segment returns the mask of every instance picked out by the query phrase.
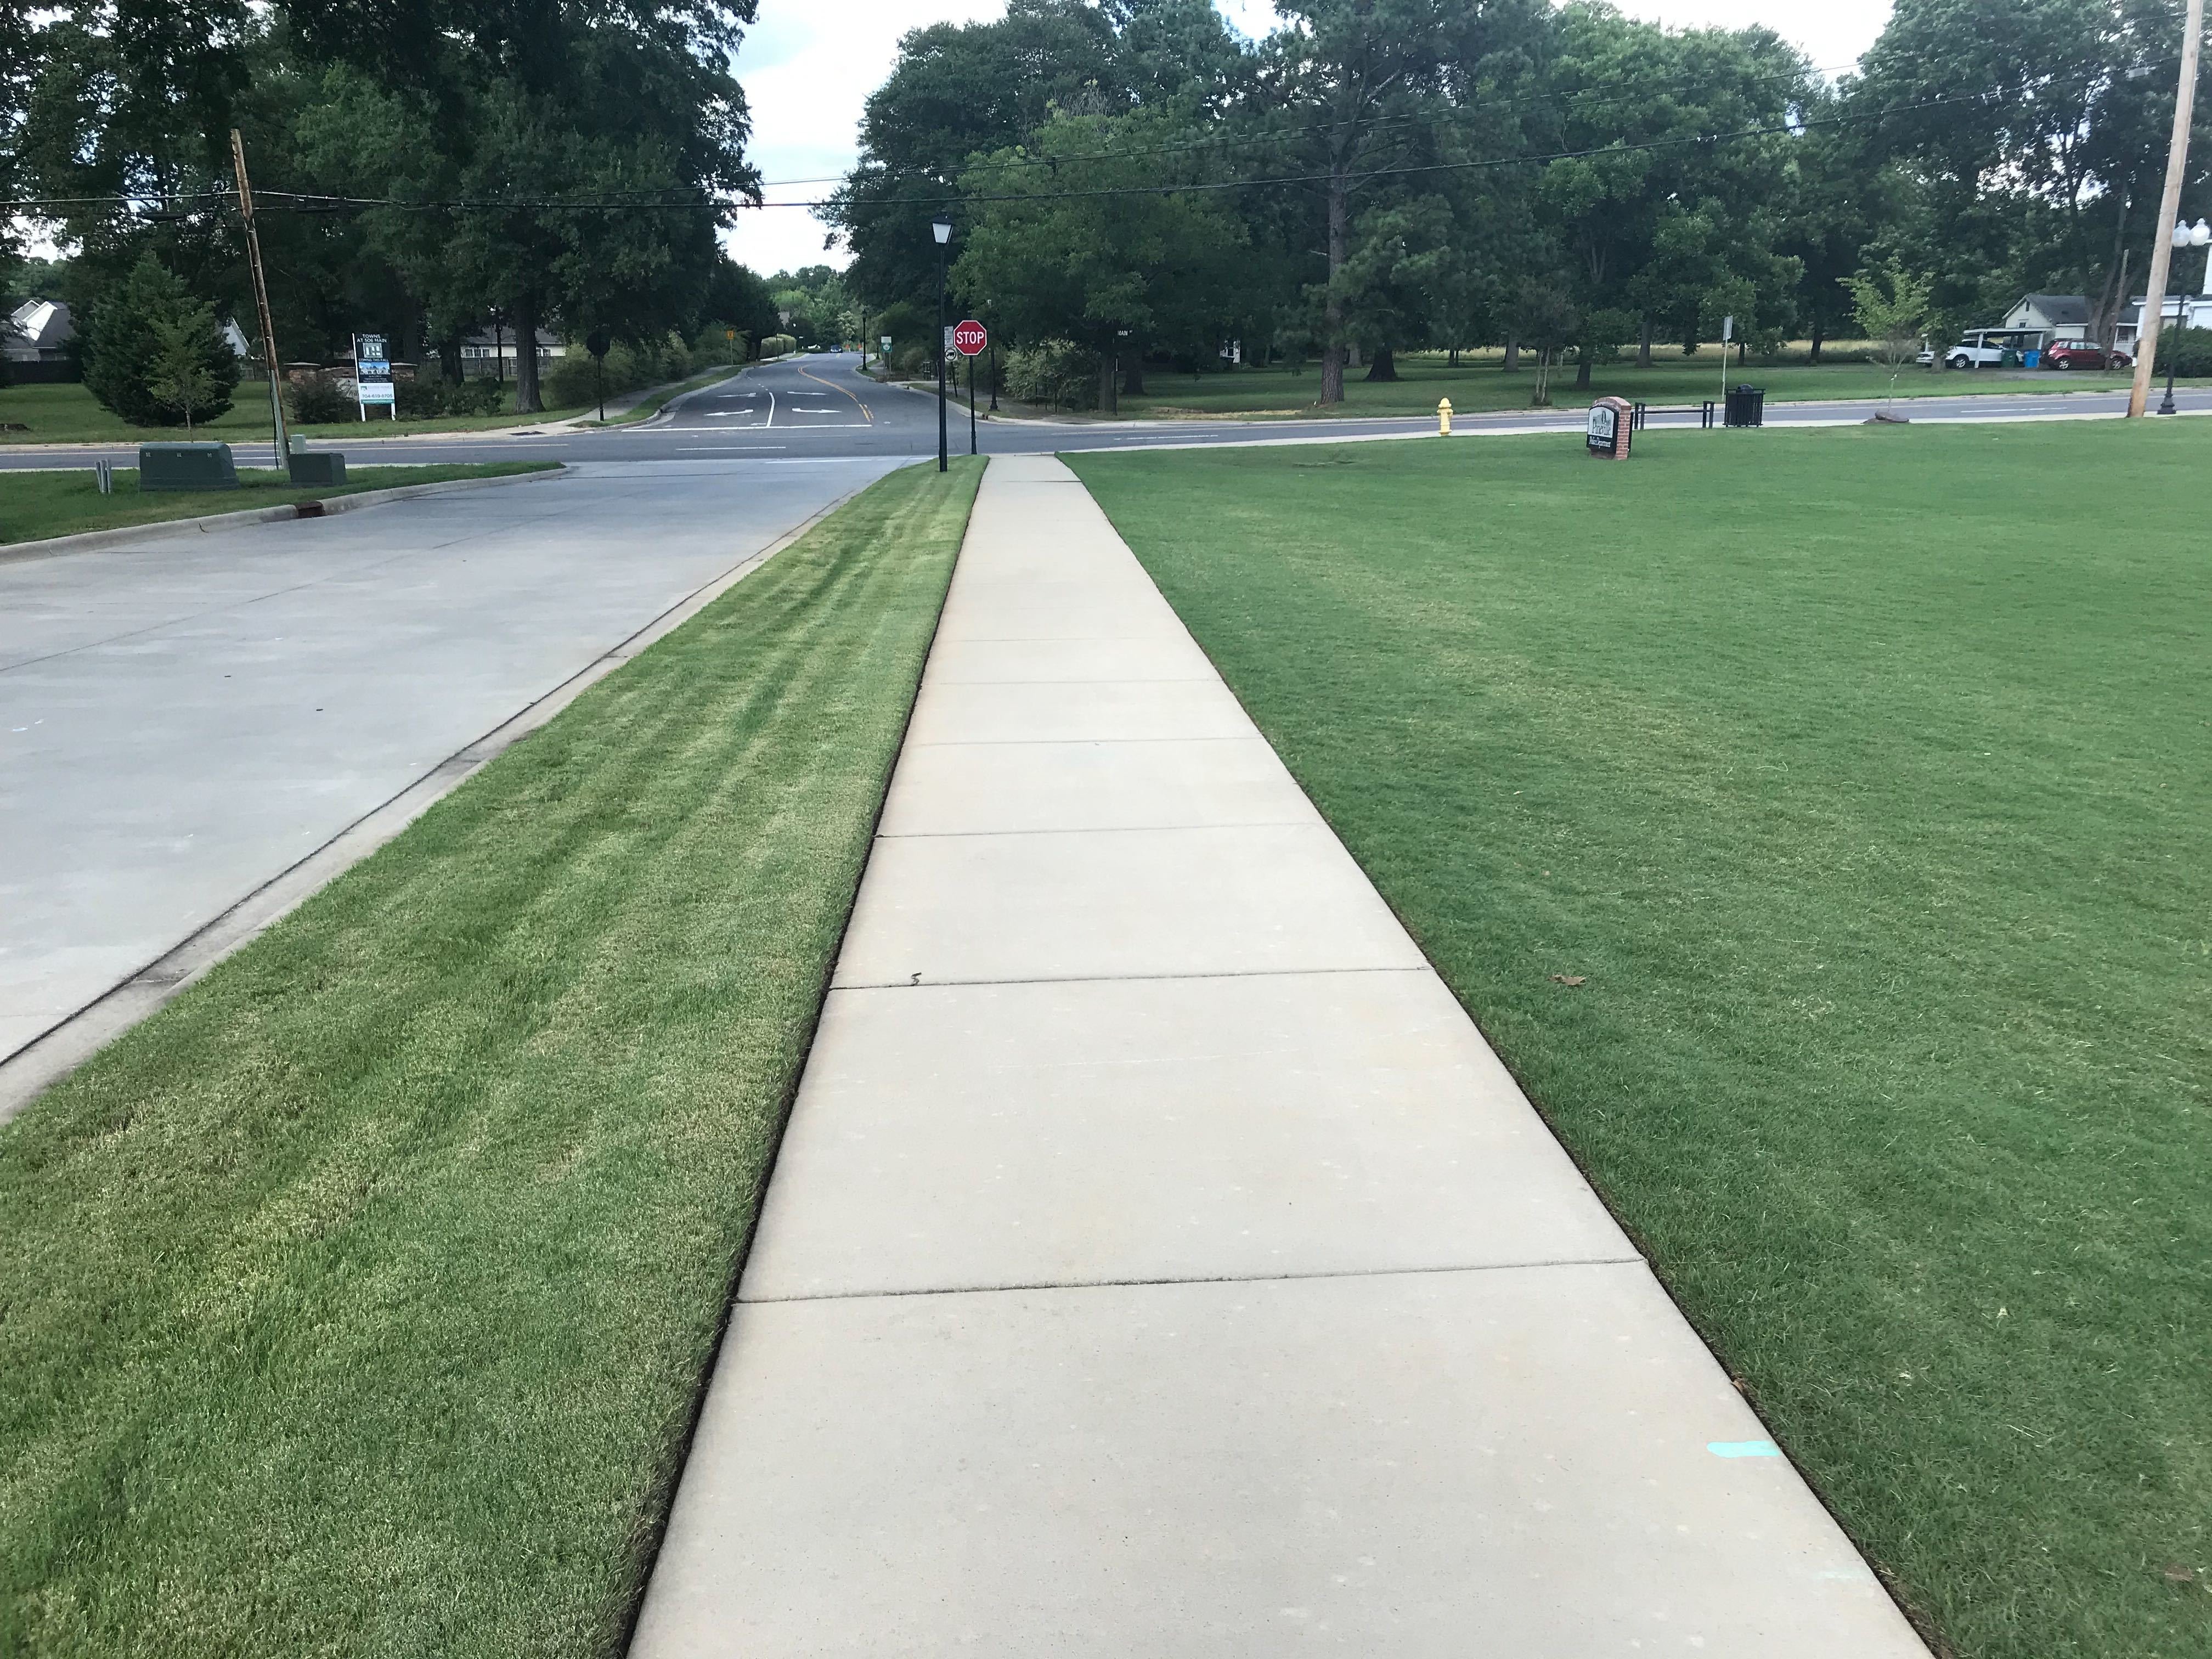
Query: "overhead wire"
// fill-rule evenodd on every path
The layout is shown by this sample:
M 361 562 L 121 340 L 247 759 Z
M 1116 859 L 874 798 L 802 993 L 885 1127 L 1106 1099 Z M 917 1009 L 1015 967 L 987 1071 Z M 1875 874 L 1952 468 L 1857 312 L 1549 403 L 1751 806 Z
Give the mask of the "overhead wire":
M 654 210 L 734 213 L 787 208 L 820 209 L 839 204 L 832 198 L 781 200 L 703 197 L 695 190 L 679 187 L 664 191 L 623 192 L 589 198 L 482 197 L 414 200 L 394 197 L 357 197 L 266 189 L 256 191 L 257 212 L 314 213 L 383 209 L 410 212 L 570 211 Z M 1811 130 L 1871 124 L 1898 115 L 1990 100 L 2006 89 L 1984 88 L 1968 93 L 1818 117 L 1797 117 L 1718 131 L 1679 134 L 1520 155 L 1373 168 L 1344 175 L 1361 185 L 1382 179 L 1486 170 L 1799 134 Z M 870 206 L 954 207 L 974 204 L 1184 194 L 1325 183 L 1334 176 L 1326 171 L 1248 178 L 1053 191 L 962 193 L 870 198 Z M 33 214 L 46 207 L 230 200 L 237 196 L 234 187 L 186 192 L 137 191 L 107 197 L 27 198 L 0 203 L 0 212 Z M 2044 85 L 2069 84 L 2103 77 L 2099 72 L 2046 81 Z M 1087 159 L 1130 159 L 1140 152 L 1108 150 Z

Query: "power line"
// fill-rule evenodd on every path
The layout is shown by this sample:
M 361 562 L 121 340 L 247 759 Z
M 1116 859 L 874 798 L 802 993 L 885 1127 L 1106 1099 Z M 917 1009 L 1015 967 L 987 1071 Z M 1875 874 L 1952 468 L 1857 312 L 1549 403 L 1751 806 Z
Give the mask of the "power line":
M 781 208 L 817 209 L 836 204 L 828 198 L 776 202 L 702 198 L 693 191 L 676 189 L 584 198 L 465 198 L 412 201 L 398 198 L 350 197 L 271 191 L 256 192 L 262 210 L 309 213 L 382 209 L 414 212 L 704 210 L 720 213 Z M 2001 88 L 1888 106 L 1869 112 L 1765 123 L 1724 131 L 1709 131 L 1500 157 L 1376 168 L 1346 176 L 1360 185 L 1381 179 L 1486 170 L 1735 142 L 1762 137 L 1794 136 L 1815 129 L 1875 123 L 1890 117 L 1989 100 L 2002 94 Z M 1095 189 L 873 198 L 869 205 L 953 207 L 971 204 L 1183 194 L 1324 183 L 1333 176 L 1327 172 L 1173 184 L 1108 186 Z M 211 190 L 186 194 L 143 192 L 130 196 L 0 202 L 0 211 L 29 212 L 43 205 L 134 205 L 142 201 L 222 200 L 235 197 L 233 190 Z M 2101 71 L 2070 78 L 2076 82 L 2101 78 Z M 2067 79 L 2054 79 L 2045 85 L 2070 84 Z M 1108 152 L 1110 160 L 1130 154 Z
M 1688 88 L 1711 85 L 1711 77 L 1705 75 L 1649 87 L 1611 90 L 1598 87 L 1585 87 L 1527 94 L 1511 99 L 1476 100 L 1440 112 L 1377 118 L 1361 124 L 1369 129 L 1401 125 L 1437 125 L 1460 120 L 1471 112 L 1509 110 L 1533 105 L 1588 99 L 1595 107 L 1643 100 Z M 1053 156 L 1017 156 L 997 166 L 1055 168 L 1062 162 L 1122 159 L 1237 146 L 1258 146 L 1283 143 L 1345 125 L 1342 120 L 1328 120 L 1241 135 L 1224 133 L 1171 144 L 1112 149 Z M 1763 85 L 1827 75 L 1851 65 L 1808 66 L 1801 70 L 1731 78 L 1730 86 Z M 848 182 L 858 168 L 841 175 L 763 181 L 762 190 Z

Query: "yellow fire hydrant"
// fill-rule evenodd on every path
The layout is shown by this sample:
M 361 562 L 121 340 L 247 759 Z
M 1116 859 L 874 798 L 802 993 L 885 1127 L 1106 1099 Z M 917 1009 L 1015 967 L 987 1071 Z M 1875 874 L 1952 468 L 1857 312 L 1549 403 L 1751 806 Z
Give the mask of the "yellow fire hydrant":
M 1451 434 L 1452 426 L 1452 406 L 1449 398 L 1441 399 L 1437 407 L 1438 424 L 1438 436 L 1448 436 Z

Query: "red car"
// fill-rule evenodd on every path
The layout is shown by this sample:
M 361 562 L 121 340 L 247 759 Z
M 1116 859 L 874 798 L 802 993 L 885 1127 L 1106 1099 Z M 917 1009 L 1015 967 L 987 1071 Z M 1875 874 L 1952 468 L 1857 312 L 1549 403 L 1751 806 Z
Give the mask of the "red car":
M 2108 353 L 2093 343 L 2079 341 L 2061 341 L 2044 351 L 2041 360 L 2042 366 L 2060 370 L 2119 368 L 2130 368 L 2133 361 L 2126 352 L 2116 349 Z

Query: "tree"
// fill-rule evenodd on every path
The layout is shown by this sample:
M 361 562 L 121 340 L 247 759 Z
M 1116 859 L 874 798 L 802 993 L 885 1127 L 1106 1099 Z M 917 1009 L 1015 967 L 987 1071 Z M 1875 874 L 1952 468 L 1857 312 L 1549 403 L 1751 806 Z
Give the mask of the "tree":
M 1626 307 L 1638 313 L 1640 341 L 1662 322 L 1694 341 L 1718 291 L 1729 289 L 1741 321 L 1750 307 L 1773 333 L 1787 323 L 1799 268 L 1773 250 L 1781 227 L 1772 206 L 1786 190 L 1790 144 L 1785 120 L 1808 88 L 1802 57 L 1767 29 L 1670 31 L 1626 19 L 1604 7 L 1572 7 L 1562 15 L 1559 50 L 1550 64 L 1547 144 L 1571 154 L 1544 166 L 1538 185 L 1539 214 L 1560 244 L 1586 330 Z M 1576 386 L 1587 390 L 1599 348 L 1620 342 L 1583 339 Z
M 1052 118 L 1053 112 L 1102 112 L 1127 104 L 1117 85 L 1111 19 L 1082 0 L 1010 0 L 1005 17 L 988 23 L 933 25 L 902 36 L 893 72 L 863 106 L 860 161 L 836 192 L 828 213 L 852 254 L 846 278 L 855 293 L 878 308 L 907 301 L 935 302 L 937 251 L 929 226 L 971 161 L 1018 146 Z
M 1573 303 L 1565 283 L 1556 278 L 1534 277 L 1522 283 L 1513 310 L 1512 325 L 1516 339 L 1538 350 L 1538 373 L 1531 399 L 1533 407 L 1548 407 L 1550 404 L 1549 369 L 1566 344 L 1583 337 L 1583 320 Z
M 744 102 L 727 64 L 755 0 L 548 0 L 521 13 L 452 0 L 432 13 L 454 21 L 453 29 L 394 43 L 410 9 L 380 3 L 314 11 L 314 37 L 347 55 L 301 124 L 301 150 L 329 192 L 391 199 L 361 216 L 373 244 L 425 297 L 435 328 L 450 329 L 495 311 L 524 343 L 556 322 L 641 341 L 696 325 L 720 257 L 714 236 L 732 196 L 757 195 L 757 175 L 742 158 L 748 127 Z M 536 352 L 524 348 L 517 357 L 516 408 L 540 408 Z M 386 46 L 398 56 L 374 73 L 368 58 Z
M 230 404 L 209 363 L 206 340 L 216 330 L 212 310 L 202 304 L 183 314 L 149 320 L 155 345 L 147 380 L 148 391 L 159 405 L 181 414 L 188 431 L 193 428 L 197 416 L 220 413 Z M 222 395 L 222 408 L 215 407 L 217 396 Z
M 1220 193 L 1158 187 L 1200 182 L 1207 164 L 1194 150 L 1172 148 L 1190 129 L 1164 115 L 1140 112 L 1122 117 L 1069 117 L 1053 122 L 1038 135 L 1035 146 L 1003 151 L 971 169 L 961 185 L 977 212 L 951 277 L 984 316 L 1018 344 L 1061 337 L 1091 348 L 1101 361 L 1101 408 L 1117 409 L 1121 360 L 1131 339 L 1162 338 L 1186 343 L 1211 335 L 1237 313 L 1237 254 L 1245 240 L 1244 228 Z M 1057 161 L 1052 188 L 1038 190 L 1033 160 Z
M 1865 337 L 1876 342 L 1879 358 L 1890 370 L 1889 400 L 1893 402 L 1896 380 L 1903 367 L 1917 356 L 1923 328 L 1928 316 L 1934 284 L 1932 277 L 1909 272 L 1893 258 L 1880 268 L 1860 270 L 1844 281 L 1853 300 L 1855 317 Z
M 85 385 L 100 403 L 134 426 L 165 426 L 197 418 L 211 418 L 227 410 L 238 378 L 238 362 L 216 325 L 212 310 L 193 297 L 180 281 L 149 252 L 143 255 L 123 283 L 100 298 L 86 329 Z
M 2178 14 L 2159 0 L 1899 0 L 1847 97 L 1873 133 L 1871 155 L 1899 162 L 1917 188 L 1923 233 L 1910 258 L 1935 274 L 1936 309 L 1970 323 L 1972 313 L 2008 304 L 2024 287 L 2082 293 L 2090 301 L 2092 334 L 2106 339 L 2126 295 L 2125 267 L 2163 228 L 2153 224 L 2172 117 Z M 2190 183 L 2199 189 L 2206 177 L 2206 140 L 2190 156 Z M 2198 97 L 2212 80 L 2212 55 L 2208 55 Z
M 1287 23 L 1265 43 L 1261 82 L 1287 128 L 1286 143 L 1301 173 L 1318 174 L 1325 276 L 1314 290 L 1322 355 L 1319 403 L 1341 403 L 1348 347 L 1355 343 L 1352 297 L 1360 282 L 1386 273 L 1395 262 L 1377 258 L 1353 269 L 1355 201 L 1379 179 L 1404 166 L 1422 117 L 1437 117 L 1446 58 L 1484 9 L 1461 0 L 1280 0 L 1277 9 Z

